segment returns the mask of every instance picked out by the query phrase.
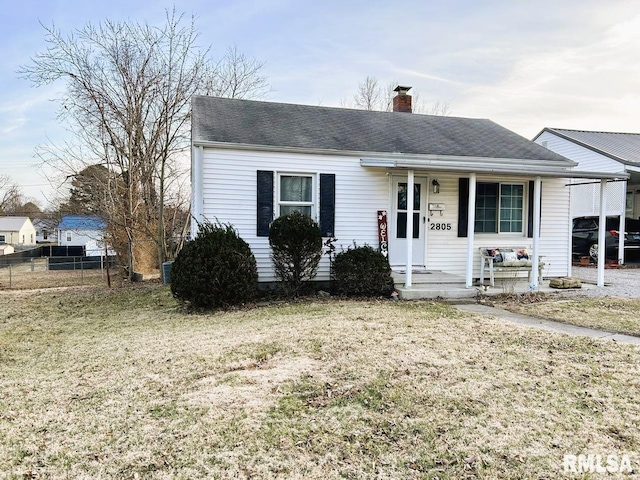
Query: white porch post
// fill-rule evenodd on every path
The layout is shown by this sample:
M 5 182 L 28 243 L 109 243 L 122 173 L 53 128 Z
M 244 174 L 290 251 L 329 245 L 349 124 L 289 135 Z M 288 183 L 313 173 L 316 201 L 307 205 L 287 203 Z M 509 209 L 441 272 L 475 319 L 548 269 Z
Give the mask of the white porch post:
M 407 195 L 406 199 L 407 203 L 406 239 L 406 259 L 405 282 L 405 287 L 410 288 L 412 285 L 412 263 L 413 235 L 413 216 L 414 194 L 414 170 L 408 170 L 407 175 Z
M 618 263 L 622 265 L 625 261 L 625 237 L 624 232 L 626 232 L 626 201 L 627 185 L 627 181 L 620 183 L 623 185 L 622 192 L 622 198 L 621 200 L 622 210 L 621 214 L 619 218 L 619 240 L 618 259 Z
M 606 185 L 607 183 L 605 179 L 601 179 L 600 188 L 600 207 L 599 218 L 598 241 L 598 252 L 597 275 L 597 287 L 604 287 L 604 269 L 606 257 L 605 239 L 606 219 Z
M 539 263 L 539 246 L 540 228 L 541 196 L 541 177 L 535 177 L 534 184 L 534 189 L 533 196 L 534 200 L 533 209 L 533 242 L 532 273 L 530 289 L 534 291 L 538 290 L 539 286 L 539 271 L 538 267 Z
M 466 288 L 471 288 L 473 281 L 473 270 L 474 248 L 475 213 L 476 193 L 476 174 L 471 172 L 469 179 L 468 217 L 467 232 L 467 254 L 466 277 Z

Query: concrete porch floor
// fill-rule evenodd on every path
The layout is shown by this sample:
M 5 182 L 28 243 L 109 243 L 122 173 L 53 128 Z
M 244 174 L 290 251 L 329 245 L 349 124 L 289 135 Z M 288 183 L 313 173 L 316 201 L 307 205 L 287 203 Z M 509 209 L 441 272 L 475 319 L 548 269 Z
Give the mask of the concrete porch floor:
M 443 299 L 473 298 L 480 294 L 487 295 L 495 295 L 509 293 L 524 293 L 529 292 L 529 286 L 526 276 L 519 278 L 495 278 L 495 287 L 486 286 L 486 289 L 480 286 L 465 287 L 465 277 L 434 270 L 425 271 L 421 270 L 412 273 L 412 285 L 409 289 L 404 287 L 405 276 L 403 271 L 393 271 L 392 276 L 394 280 L 395 288 L 399 295 L 399 298 L 407 300 L 445 298 Z M 538 292 L 557 292 L 562 290 L 550 288 L 548 280 L 542 280 L 539 285 Z M 593 288 L 595 286 L 583 283 L 582 289 Z

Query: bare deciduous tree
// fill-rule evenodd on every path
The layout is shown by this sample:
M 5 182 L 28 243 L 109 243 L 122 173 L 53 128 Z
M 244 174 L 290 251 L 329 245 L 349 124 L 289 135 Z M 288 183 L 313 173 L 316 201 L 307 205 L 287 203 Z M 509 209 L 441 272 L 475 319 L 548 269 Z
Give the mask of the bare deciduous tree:
M 101 165 L 109 171 L 103 193 L 105 214 L 115 237 L 125 235 L 126 252 L 120 252 L 132 277 L 136 264 L 135 245 L 151 240 L 157 245 L 156 262 L 161 262 L 168 256 L 164 206 L 180 180 L 180 158 L 188 155 L 191 97 L 196 94 L 214 94 L 239 97 L 265 94 L 267 87 L 266 79 L 261 74 L 263 64 L 240 54 L 234 46 L 219 63 L 209 59 L 209 50 L 197 47 L 198 36 L 193 18 L 188 22 L 174 11 L 167 12 L 165 25 L 159 27 L 131 22 L 104 21 L 96 26 L 90 24 L 66 36 L 54 27 L 45 27 L 48 48 L 34 57 L 20 72 L 37 87 L 60 80 L 66 81 L 66 90 L 60 99 L 59 117 L 68 123 L 76 141 L 59 147 L 49 145 L 39 150 L 40 158 L 65 172 L 67 177 L 73 177 L 90 165 Z
M 367 110 L 380 110 L 381 102 L 383 98 L 383 93 L 376 78 L 368 75 L 363 82 L 359 83 L 358 88 L 358 93 L 354 97 L 354 101 L 356 108 Z
M 24 201 L 24 197 L 18 185 L 14 183 L 8 175 L 2 174 L 0 177 L 0 215 L 12 215 L 20 212 L 22 205 Z
M 358 91 L 355 95 L 352 103 L 343 100 L 342 105 L 346 107 L 355 108 L 366 110 L 388 111 L 392 111 L 393 107 L 393 98 L 395 94 L 394 90 L 399 83 L 396 81 L 391 81 L 385 87 L 381 86 L 376 77 L 371 76 L 367 76 L 363 82 L 359 83 L 358 87 Z M 419 92 L 413 95 L 412 109 L 414 113 L 422 113 L 430 115 L 434 115 L 447 116 L 451 114 L 451 109 L 449 103 L 438 101 L 432 105 L 425 104 L 420 97 Z

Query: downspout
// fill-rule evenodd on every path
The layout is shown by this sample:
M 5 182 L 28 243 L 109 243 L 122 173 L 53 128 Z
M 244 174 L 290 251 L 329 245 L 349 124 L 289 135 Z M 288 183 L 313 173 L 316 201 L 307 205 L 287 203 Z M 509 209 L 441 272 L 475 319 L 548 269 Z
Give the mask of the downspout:
M 194 239 L 197 235 L 199 229 L 198 227 L 198 223 L 203 221 L 203 146 L 195 147 L 192 148 L 192 213 L 191 230 L 191 238 Z
M 606 219 L 606 180 L 602 179 L 600 183 L 600 212 L 599 217 L 598 240 L 598 251 L 597 274 L 597 286 L 602 288 L 604 285 L 604 269 L 606 257 L 605 237 Z
M 532 274 L 532 279 L 530 287 L 532 291 L 537 291 L 539 287 L 539 252 L 540 228 L 541 196 L 541 177 L 535 177 L 534 183 L 533 222 L 533 241 Z
M 414 187 L 414 170 L 408 170 L 407 175 L 407 209 L 406 232 L 406 254 L 405 287 L 409 289 L 412 285 L 412 268 L 413 264 L 412 260 L 413 238 L 413 221 Z
M 466 277 L 466 288 L 471 288 L 473 283 L 473 271 L 474 249 L 475 217 L 476 189 L 476 173 L 471 173 L 469 179 L 468 211 L 467 238 L 467 254 Z

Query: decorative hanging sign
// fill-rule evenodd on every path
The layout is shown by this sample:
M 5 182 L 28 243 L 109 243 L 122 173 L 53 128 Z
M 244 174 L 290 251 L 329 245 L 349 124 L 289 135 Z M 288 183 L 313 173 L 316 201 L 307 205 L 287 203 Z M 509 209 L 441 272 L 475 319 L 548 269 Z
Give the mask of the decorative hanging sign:
M 382 210 L 377 212 L 378 220 L 378 235 L 380 252 L 386 257 L 388 257 L 388 235 L 387 210 Z

